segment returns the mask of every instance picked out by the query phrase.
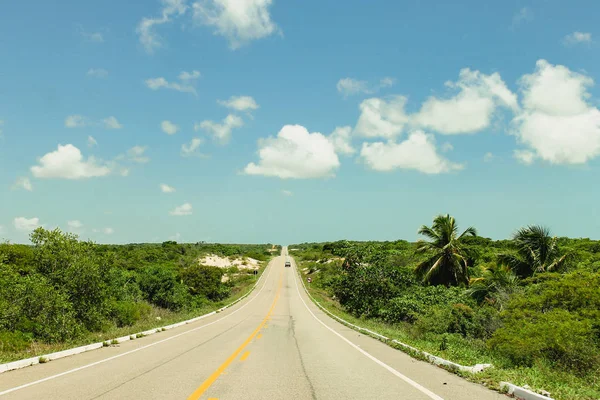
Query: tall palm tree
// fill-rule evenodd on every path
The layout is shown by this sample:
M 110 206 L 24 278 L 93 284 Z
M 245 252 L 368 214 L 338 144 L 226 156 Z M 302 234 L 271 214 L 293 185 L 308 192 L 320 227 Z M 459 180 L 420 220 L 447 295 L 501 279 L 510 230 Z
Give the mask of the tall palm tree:
M 417 253 L 434 253 L 431 257 L 417 266 L 416 272 L 425 282 L 435 285 L 442 284 L 447 286 L 468 284 L 468 264 L 467 260 L 469 252 L 462 240 L 465 236 L 477 236 L 476 228 L 471 227 L 467 228 L 462 234 L 458 235 L 458 227 L 454 218 L 447 214 L 435 217 L 432 227 L 424 225 L 419 229 L 418 233 L 429 238 L 430 242 L 421 240 L 417 243 Z
M 567 254 L 561 256 L 558 247 L 556 237 L 551 237 L 549 229 L 539 225 L 531 225 L 520 229 L 513 235 L 513 239 L 516 249 L 516 253 L 501 254 L 498 258 L 499 262 L 507 265 L 519 276 L 523 277 L 530 276 L 536 273 L 555 270 L 564 264 L 567 257 Z

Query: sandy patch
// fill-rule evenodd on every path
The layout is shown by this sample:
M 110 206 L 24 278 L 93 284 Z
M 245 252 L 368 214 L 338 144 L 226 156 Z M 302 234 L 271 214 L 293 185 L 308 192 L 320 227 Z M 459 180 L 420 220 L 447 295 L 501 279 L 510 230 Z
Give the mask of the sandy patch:
M 211 266 L 222 268 L 236 267 L 240 269 L 259 269 L 260 265 L 260 261 L 249 257 L 243 258 L 234 258 L 222 257 L 212 254 L 206 256 L 199 259 L 198 263 L 202 265 Z

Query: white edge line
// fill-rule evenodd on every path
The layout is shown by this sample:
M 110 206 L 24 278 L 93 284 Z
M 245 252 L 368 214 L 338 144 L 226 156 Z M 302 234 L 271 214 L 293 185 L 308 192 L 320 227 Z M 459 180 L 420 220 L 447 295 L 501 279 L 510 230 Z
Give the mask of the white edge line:
M 268 267 L 269 269 L 267 276 L 264 280 L 263 285 L 253 298 L 236 310 L 225 316 L 210 323 L 189 330 L 153 343 L 104 359 L 79 367 L 57 374 L 35 381 L 25 384 L 0 392 L 0 396 L 1 396 L 38 384 L 66 375 L 101 364 L 136 352 L 171 340 L 187 334 L 207 327 L 221 321 L 235 314 L 243 309 L 259 296 L 265 286 L 273 267 Z M 258 280 L 254 288 L 259 283 Z M 248 295 L 253 292 L 251 290 Z M 178 323 L 178 325 L 183 323 Z M 261 277 L 264 275 L 264 272 Z
M 370 354 L 353 343 L 320 320 L 310 309 L 303 299 L 298 286 L 296 273 L 294 273 L 294 279 L 297 291 L 302 302 L 311 315 L 322 325 L 355 349 L 373 361 L 418 390 L 434 400 L 444 400 L 444 399 L 396 370 Z M 294 260 L 295 270 L 298 271 L 295 261 Z M 303 280 L 302 283 L 304 285 Z

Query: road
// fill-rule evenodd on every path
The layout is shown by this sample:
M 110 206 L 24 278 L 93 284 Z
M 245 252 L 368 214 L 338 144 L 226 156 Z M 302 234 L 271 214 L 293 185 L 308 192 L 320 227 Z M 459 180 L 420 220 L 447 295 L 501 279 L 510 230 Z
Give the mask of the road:
M 347 399 L 484 400 L 504 400 L 505 396 L 469 382 L 433 365 L 413 359 L 401 352 L 339 324 L 317 308 L 303 291 L 294 263 L 292 268 L 284 268 L 285 256 L 278 256 L 271 261 L 254 292 L 243 301 L 221 313 L 182 327 L 121 344 L 21 369 L 0 374 L 0 400 L 19 399 L 58 399 L 62 400 L 107 399 L 327 399 L 343 400 Z

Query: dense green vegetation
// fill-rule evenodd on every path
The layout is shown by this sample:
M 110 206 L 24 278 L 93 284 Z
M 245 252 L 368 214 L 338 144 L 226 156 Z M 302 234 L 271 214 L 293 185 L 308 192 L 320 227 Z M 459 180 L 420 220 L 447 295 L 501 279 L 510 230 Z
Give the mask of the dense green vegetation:
M 237 296 L 256 279 L 249 270 L 228 269 L 199 265 L 198 258 L 205 253 L 223 256 L 251 257 L 265 262 L 270 256 L 271 245 L 230 245 L 199 243 L 193 244 L 181 244 L 171 241 L 158 244 L 102 245 L 78 240 L 77 236 L 56 230 L 51 231 L 38 228 L 31 235 L 32 245 L 0 243 L 0 361 L 5 361 L 51 347 L 43 345 L 87 342 L 103 334 L 122 333 L 139 328 L 146 328 L 200 313 L 221 306 L 223 301 Z M 224 283 L 222 278 L 226 272 L 229 279 Z
M 471 378 L 494 385 L 503 380 L 549 391 L 556 399 L 600 399 L 600 241 L 551 237 L 547 229 L 537 226 L 526 227 L 517 231 L 511 240 L 494 241 L 477 235 L 475 229 L 469 228 L 460 235 L 455 220 L 449 216 L 438 216 L 431 227 L 423 226 L 419 231 L 429 241 L 362 242 L 304 243 L 290 246 L 291 254 L 299 258 L 303 273 L 312 277 L 311 293 L 330 310 L 364 326 L 381 331 L 387 335 L 461 364 L 492 363 L 495 367 Z

